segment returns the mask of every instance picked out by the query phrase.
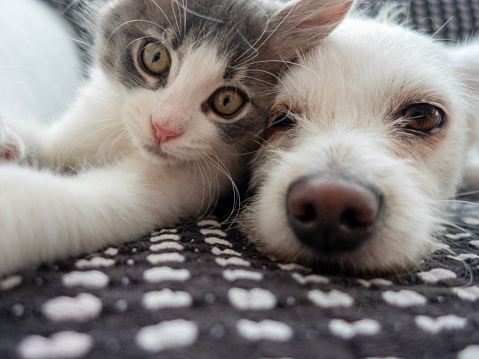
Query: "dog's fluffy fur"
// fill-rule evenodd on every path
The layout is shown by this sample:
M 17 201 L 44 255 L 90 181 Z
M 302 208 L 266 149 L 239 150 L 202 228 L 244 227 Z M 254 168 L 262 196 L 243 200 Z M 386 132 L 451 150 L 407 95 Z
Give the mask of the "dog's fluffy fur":
M 307 55 L 283 78 L 280 93 L 276 100 L 276 115 L 286 112 L 295 125 L 272 125 L 268 141 L 254 160 L 252 186 L 256 192 L 241 219 L 241 226 L 262 251 L 283 260 L 348 272 L 373 273 L 411 269 L 437 246 L 440 227 L 445 221 L 444 212 L 448 198 L 454 195 L 463 175 L 468 147 L 476 139 L 479 116 L 479 42 L 449 47 L 399 25 L 351 17 L 336 29 L 318 48 Z M 301 242 L 296 236 L 288 218 L 287 192 L 298 179 L 339 177 L 380 192 L 382 204 L 374 221 L 372 234 L 356 249 L 325 253 Z M 405 127 L 403 113 L 410 105 L 427 103 L 436 106 L 444 112 L 444 125 L 426 134 L 415 133 Z M 277 117 L 272 115 L 272 124 Z

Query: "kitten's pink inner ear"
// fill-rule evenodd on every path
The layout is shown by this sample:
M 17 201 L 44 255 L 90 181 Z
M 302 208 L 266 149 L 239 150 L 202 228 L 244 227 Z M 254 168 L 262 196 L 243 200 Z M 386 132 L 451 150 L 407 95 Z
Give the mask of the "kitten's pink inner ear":
M 335 1 L 332 6 L 330 5 L 324 8 L 324 11 L 320 11 L 316 13 L 311 14 L 311 18 L 308 18 L 302 22 L 297 26 L 300 28 L 320 27 L 324 26 L 326 27 L 331 26 L 331 30 L 335 28 L 343 19 L 347 14 L 351 8 L 353 1 Z
M 279 23 L 279 27 L 292 32 L 293 36 L 302 34 L 305 38 L 321 38 L 327 36 L 343 19 L 348 13 L 354 3 L 354 0 L 299 0 L 292 4 L 281 10 L 279 14 L 275 17 L 277 22 Z

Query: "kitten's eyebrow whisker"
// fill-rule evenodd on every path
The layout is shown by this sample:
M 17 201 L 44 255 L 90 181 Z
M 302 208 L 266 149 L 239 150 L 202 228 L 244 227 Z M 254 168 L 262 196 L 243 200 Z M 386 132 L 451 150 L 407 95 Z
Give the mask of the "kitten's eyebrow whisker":
M 131 45 L 135 42 L 139 40 L 145 39 L 149 38 L 149 36 L 146 36 L 142 37 L 136 38 L 129 42 L 120 53 L 115 64 L 115 69 L 118 67 L 119 63 L 121 60 L 123 54 L 128 48 Z
M 238 60 L 242 58 L 244 55 L 248 54 L 249 51 L 252 50 L 255 52 L 256 56 L 251 57 L 254 58 L 259 54 L 259 48 L 254 47 L 259 43 L 266 33 L 268 28 L 268 22 L 266 22 L 266 24 L 261 34 L 256 40 L 253 44 L 250 44 L 248 41 L 244 41 L 250 46 L 250 49 L 243 54 L 238 58 Z M 265 17 L 266 15 L 266 14 L 263 8 L 260 7 L 259 4 L 254 3 L 256 4 L 253 5 L 258 5 L 259 10 L 264 12 Z M 243 37 L 243 35 L 237 31 L 240 35 L 241 36 Z
M 296 66 L 303 69 L 307 70 L 312 73 L 316 75 L 314 76 L 318 76 L 318 74 L 312 69 L 307 66 L 304 65 L 297 62 L 290 61 L 286 60 L 263 60 L 259 61 L 253 62 L 248 63 L 248 65 L 252 65 L 266 63 L 272 63 L 276 62 L 278 63 L 282 63 L 286 65 L 292 66 Z M 248 68 L 246 67 L 242 68 L 244 69 Z
M 178 20 L 175 8 L 175 3 L 179 9 L 180 7 L 177 1 L 173 0 L 171 2 L 171 7 L 175 21 L 176 24 L 176 28 L 179 34 L 181 31 L 181 27 L 179 22 L 178 21 Z
M 281 21 L 276 27 L 267 37 L 257 48 L 258 50 L 264 45 L 265 45 L 268 40 L 274 35 L 281 25 L 285 22 L 287 18 L 291 16 L 291 15 L 295 9 L 297 4 L 296 4 L 294 5 L 293 5 L 288 13 Z M 267 23 L 267 27 L 269 27 L 269 20 Z
M 254 53 L 254 57 L 258 56 L 259 55 L 259 51 L 248 41 L 240 31 L 236 28 L 236 33 L 241 37 L 244 42 L 248 45 L 249 49 L 247 50 L 235 60 L 239 61 L 241 59 L 251 51 L 255 52 Z
M 184 28 L 183 30 L 186 35 L 187 29 L 187 16 L 188 12 L 184 9 L 188 7 L 188 0 L 184 0 L 184 8 L 181 9 L 183 9 L 184 17 Z
M 178 3 L 178 0 L 171 0 L 174 2 L 185 11 L 193 15 L 203 19 L 215 22 L 220 24 L 224 24 L 224 21 L 202 14 L 190 9 L 183 5 Z
M 152 3 L 160 10 L 165 17 L 169 24 L 172 29 L 174 29 L 174 28 L 170 20 L 162 8 L 162 7 L 159 6 L 156 2 L 157 1 L 151 0 L 150 0 L 151 2 Z M 178 35 L 175 31 L 175 35 L 178 36 Z M 162 30 L 166 31 L 165 29 Z
M 160 25 L 154 22 L 146 20 L 137 19 L 135 20 L 130 20 L 121 24 L 111 32 L 106 41 L 103 49 L 104 53 L 106 51 L 106 47 L 107 45 L 110 41 L 113 35 L 122 27 L 129 24 L 137 22 L 142 22 L 154 25 L 158 27 L 164 31 L 166 31 L 166 29 Z

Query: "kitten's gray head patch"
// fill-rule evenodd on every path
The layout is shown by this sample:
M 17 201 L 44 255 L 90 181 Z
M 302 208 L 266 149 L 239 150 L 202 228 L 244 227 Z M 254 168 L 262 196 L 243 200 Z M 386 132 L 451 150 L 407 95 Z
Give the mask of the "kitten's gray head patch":
M 131 48 L 140 41 L 154 40 L 163 44 L 171 51 L 177 52 L 179 60 L 188 49 L 207 44 L 217 52 L 216 56 L 228 64 L 221 75 L 226 82 L 233 79 L 245 89 L 251 105 L 247 114 L 240 121 L 217 124 L 223 141 L 243 147 L 242 140 L 248 140 L 244 150 L 250 150 L 257 136 L 266 126 L 270 113 L 270 107 L 274 99 L 278 76 L 284 66 L 284 60 L 291 60 L 299 53 L 306 51 L 309 45 L 314 45 L 313 39 L 317 38 L 318 28 L 317 23 L 330 22 L 311 15 L 311 9 L 323 16 L 328 17 L 319 10 L 325 3 L 330 8 L 336 6 L 330 4 L 349 4 L 352 0 L 299 0 L 291 6 L 274 5 L 263 0 L 236 0 L 232 1 L 218 0 L 113 0 L 102 12 L 97 25 L 96 54 L 99 63 L 105 72 L 119 81 L 128 89 L 143 88 L 155 89 L 150 81 L 145 78 L 135 64 L 137 54 Z M 167 85 L 167 79 L 156 82 L 157 88 Z
M 234 68 L 244 62 L 255 51 L 251 48 L 262 39 L 266 39 L 265 31 L 271 10 L 261 9 L 255 1 L 247 0 L 226 1 L 216 0 L 198 0 L 185 2 L 186 6 L 182 5 L 183 1 L 167 0 L 119 0 L 108 9 L 100 20 L 98 32 L 97 50 L 101 65 L 107 73 L 111 73 L 128 88 L 141 87 L 150 87 L 135 69 L 131 56 L 131 48 L 136 40 L 147 38 L 154 39 L 168 46 L 170 50 L 180 51 L 187 38 L 189 41 L 188 46 L 197 46 L 208 43 L 216 46 L 220 58 L 228 58 L 232 67 L 226 72 L 226 76 L 231 77 Z

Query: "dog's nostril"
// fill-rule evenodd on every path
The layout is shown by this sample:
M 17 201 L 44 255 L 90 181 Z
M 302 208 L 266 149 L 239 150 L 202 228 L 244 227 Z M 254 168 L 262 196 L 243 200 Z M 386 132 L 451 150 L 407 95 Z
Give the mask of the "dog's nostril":
M 372 225 L 374 221 L 377 211 L 377 207 L 374 202 L 372 206 L 368 202 L 370 201 L 366 201 L 355 208 L 346 208 L 341 215 L 340 220 L 340 225 L 343 230 L 353 230 L 358 228 L 362 229 L 366 229 Z
M 289 222 L 298 239 L 310 247 L 317 249 L 325 253 L 335 253 L 353 250 L 362 244 L 373 232 L 374 224 L 381 206 L 381 197 L 374 190 L 355 181 L 342 178 L 331 178 L 316 177 L 302 179 L 290 185 L 287 197 L 287 205 Z
M 316 210 L 313 203 L 312 203 L 307 200 L 301 201 L 303 200 L 290 201 L 290 212 L 293 213 L 296 218 L 303 223 L 314 222 L 316 218 Z

